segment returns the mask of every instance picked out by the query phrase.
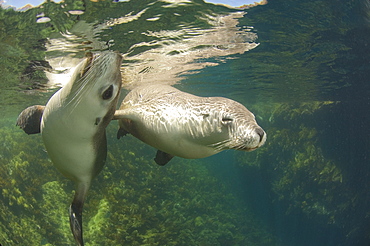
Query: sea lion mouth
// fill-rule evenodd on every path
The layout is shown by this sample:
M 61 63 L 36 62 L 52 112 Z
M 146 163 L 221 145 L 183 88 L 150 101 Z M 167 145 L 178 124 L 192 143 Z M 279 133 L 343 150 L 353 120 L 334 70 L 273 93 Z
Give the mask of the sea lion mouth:
M 247 151 L 245 152 L 250 152 L 255 150 L 260 147 L 258 146 L 256 147 L 250 148 L 244 147 L 246 148 L 237 148 L 238 150 Z
M 261 128 L 261 131 L 257 131 L 259 136 L 259 137 L 258 141 L 257 139 L 253 141 L 249 141 L 237 144 L 231 147 L 232 149 L 244 151 L 249 152 L 253 151 L 261 147 L 265 143 L 266 139 L 266 134 Z
M 235 145 L 230 143 L 233 141 L 229 140 L 227 140 L 214 144 L 210 145 L 211 148 L 212 146 L 215 150 L 220 151 L 228 149 L 232 149 L 237 150 L 249 152 L 253 151 L 260 147 L 262 145 L 258 145 L 254 147 L 248 147 L 246 143 Z
M 81 71 L 80 76 L 83 77 L 90 69 L 92 65 L 94 56 L 92 53 L 93 52 L 88 52 L 85 54 L 86 60 L 86 62 L 84 67 Z

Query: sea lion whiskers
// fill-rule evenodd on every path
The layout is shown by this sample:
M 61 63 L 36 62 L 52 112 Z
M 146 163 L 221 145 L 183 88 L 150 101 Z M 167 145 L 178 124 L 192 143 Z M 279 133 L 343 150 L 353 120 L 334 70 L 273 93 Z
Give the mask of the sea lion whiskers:
M 229 149 L 230 144 L 231 140 L 232 139 L 227 139 L 222 141 L 209 145 L 209 147 L 211 147 L 215 149 L 215 150 L 219 152 L 226 149 Z
M 89 55 L 84 63 L 80 65 L 85 67 L 80 69 L 83 71 L 79 74 L 80 78 L 76 78 L 74 89 L 69 96 L 70 100 L 65 107 L 70 107 L 70 113 L 69 115 L 73 113 L 76 107 L 81 101 L 84 95 L 90 94 L 93 87 L 94 87 L 98 80 L 94 79 L 97 75 L 97 70 L 93 67 L 99 67 L 100 74 L 98 75 L 103 77 L 107 71 L 110 71 L 107 66 L 112 63 L 108 60 L 112 58 L 108 56 L 101 56 L 100 54 L 96 54 L 90 57 Z
M 77 78 L 72 78 L 70 79 L 76 81 L 75 84 L 74 88 L 75 87 L 74 91 L 71 91 L 68 97 L 70 99 L 66 105 L 66 106 L 71 108 L 70 114 L 72 114 L 74 109 L 80 102 L 83 94 L 88 92 L 92 89 L 89 86 L 86 90 L 86 85 L 90 83 L 91 84 L 95 84 L 96 80 L 90 81 L 89 82 L 90 77 L 88 77 L 89 72 L 91 69 L 92 64 L 94 60 L 94 58 L 87 58 L 85 62 L 78 65 L 72 72 L 73 72 L 75 77 Z M 79 70 L 79 69 L 82 71 L 79 73 L 75 73 L 75 70 Z M 83 66 L 83 68 L 80 68 L 78 66 Z M 81 76 L 78 79 L 77 76 Z

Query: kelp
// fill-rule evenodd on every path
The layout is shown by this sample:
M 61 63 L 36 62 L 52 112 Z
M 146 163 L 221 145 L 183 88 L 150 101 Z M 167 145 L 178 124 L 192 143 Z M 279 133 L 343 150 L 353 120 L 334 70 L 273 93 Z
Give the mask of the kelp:
M 324 120 L 319 117 L 341 106 L 341 102 L 323 101 L 314 101 L 294 104 L 285 103 L 255 106 L 255 111 L 259 113 L 259 122 L 266 130 L 268 136 L 266 145 L 257 151 L 246 154 L 237 154 L 239 166 L 247 173 L 251 167 L 258 168 L 261 174 L 265 178 L 264 182 L 270 195 L 270 201 L 272 205 L 283 209 L 282 213 L 288 214 L 304 214 L 307 220 L 324 227 L 330 225 L 342 230 L 348 241 L 355 240 L 360 235 L 355 232 L 352 236 L 353 231 L 360 231 L 366 221 L 354 217 L 349 220 L 347 214 L 354 210 L 362 211 L 363 204 L 359 198 L 363 192 L 362 190 L 353 190 L 347 171 L 342 169 L 346 164 L 334 159 L 326 154 L 331 146 L 326 145 L 321 122 L 314 119 Z M 363 218 L 367 217 L 364 213 Z
M 188 160 L 177 158 L 165 167 L 157 166 L 152 159 L 155 151 L 132 137 L 126 137 L 118 141 L 115 137 L 116 126 L 110 126 L 108 130 L 109 148 L 107 163 L 102 172 L 94 181 L 84 208 L 85 245 L 262 245 L 276 245 L 275 239 L 266 230 L 240 202 L 234 194 L 230 193 L 207 169 L 200 161 Z M 40 136 L 36 135 L 27 136 L 19 129 L 14 126 L 0 128 L 0 137 L 6 141 L 6 150 L 2 153 L 0 178 L 1 182 L 0 205 L 2 209 L 0 228 L 0 241 L 5 245 L 74 245 L 68 222 L 68 206 L 73 187 L 69 181 L 57 172 L 47 157 Z M 11 123 L 2 121 L 3 126 Z

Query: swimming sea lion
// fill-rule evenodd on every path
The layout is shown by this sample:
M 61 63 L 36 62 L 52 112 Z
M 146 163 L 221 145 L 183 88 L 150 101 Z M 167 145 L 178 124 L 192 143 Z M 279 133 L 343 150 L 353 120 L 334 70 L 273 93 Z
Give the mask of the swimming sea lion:
M 52 96 L 45 107 L 37 105 L 25 109 L 18 118 L 17 124 L 29 134 L 36 133 L 41 130 L 42 137 L 49 156 L 56 168 L 65 176 L 75 182 L 76 186 L 75 195 L 70 207 L 70 226 L 75 239 L 79 245 L 83 245 L 82 226 L 82 208 L 92 180 L 102 169 L 105 163 L 107 152 L 107 146 L 105 129 L 113 117 L 121 87 L 121 75 L 120 70 L 122 58 L 120 54 L 108 51 L 95 54 L 79 63 L 76 68 L 69 82 Z
M 123 101 L 119 110 L 114 114 L 114 119 L 118 119 L 120 128 L 117 134 L 117 138 L 129 133 L 146 143 L 158 149 L 155 161 L 161 165 L 165 165 L 174 156 L 191 159 L 207 157 L 227 149 L 233 149 L 251 151 L 263 145 L 266 140 L 266 133 L 256 122 L 253 114 L 241 104 L 233 100 L 221 97 L 199 97 L 179 90 L 173 87 L 165 85 L 151 85 L 138 87 L 129 92 Z

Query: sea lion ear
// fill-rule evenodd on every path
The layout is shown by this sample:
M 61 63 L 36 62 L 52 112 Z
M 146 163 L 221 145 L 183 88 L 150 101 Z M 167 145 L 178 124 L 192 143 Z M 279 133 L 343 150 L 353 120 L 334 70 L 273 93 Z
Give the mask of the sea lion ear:
M 211 115 L 208 113 L 203 113 L 201 114 L 203 117 L 203 119 L 205 119 L 209 117 Z
M 221 121 L 223 125 L 227 125 L 231 124 L 234 120 L 232 117 L 228 116 L 223 116 L 225 117 L 222 117 Z
M 27 108 L 21 112 L 17 119 L 16 125 L 20 127 L 25 133 L 30 134 L 36 134 L 41 132 L 40 127 L 41 123 L 41 119 L 44 111 L 45 106 L 39 105 L 34 105 Z
M 163 166 L 167 164 L 174 156 L 170 154 L 164 152 L 160 150 L 158 150 L 156 154 L 156 157 L 154 159 L 155 162 L 159 165 Z

